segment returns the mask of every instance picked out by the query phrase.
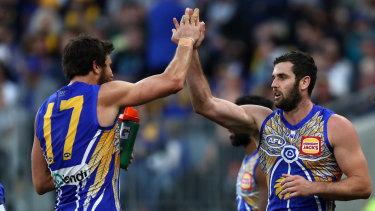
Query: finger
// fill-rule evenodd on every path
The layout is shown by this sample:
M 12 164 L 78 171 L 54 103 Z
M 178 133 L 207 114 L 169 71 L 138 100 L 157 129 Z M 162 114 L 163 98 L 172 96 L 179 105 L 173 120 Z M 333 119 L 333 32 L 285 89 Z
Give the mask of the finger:
M 293 178 L 289 177 L 288 178 L 284 178 L 280 183 L 280 185 L 283 185 L 281 186 L 285 185 L 285 184 L 293 181 Z
M 185 23 L 185 16 L 184 14 L 181 18 L 179 26 L 180 25 L 186 24 Z
M 177 29 L 179 28 L 179 24 L 176 18 L 173 18 L 173 22 L 176 30 Z
M 184 24 L 191 22 L 190 21 L 190 15 L 189 14 L 190 8 L 186 8 L 185 11 L 185 13 L 183 17 L 184 17 Z
M 282 177 L 288 178 L 286 177 L 291 177 L 293 175 L 287 174 L 282 174 Z
M 285 184 L 280 183 L 281 185 L 281 189 L 284 190 L 290 187 L 292 187 L 292 183 L 290 182 L 286 182 L 288 183 L 283 183 Z
M 288 188 L 287 188 L 283 190 L 278 194 L 283 195 L 285 195 L 286 196 L 292 193 L 294 193 L 298 190 L 294 187 L 290 187 Z
M 193 13 L 191 17 L 191 23 L 195 24 L 196 25 L 199 23 L 197 22 L 199 18 L 199 9 L 197 8 L 195 8 Z
M 194 11 L 192 11 L 194 10 L 189 8 L 189 15 L 192 16 Z
M 200 22 L 200 28 L 202 39 L 203 40 L 205 36 L 206 29 L 205 28 L 205 23 L 204 22 Z
M 298 196 L 298 193 L 296 192 L 291 192 L 293 193 L 286 194 L 284 198 L 284 200 L 288 200 L 297 196 Z

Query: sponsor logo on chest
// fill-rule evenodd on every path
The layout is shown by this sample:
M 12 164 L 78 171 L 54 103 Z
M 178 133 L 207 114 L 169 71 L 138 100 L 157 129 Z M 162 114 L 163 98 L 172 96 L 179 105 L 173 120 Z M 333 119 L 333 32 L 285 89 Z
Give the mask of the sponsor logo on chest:
M 251 189 L 252 191 L 252 185 L 253 175 L 251 173 L 247 172 L 246 171 L 243 175 L 241 182 L 241 189 L 250 191 Z
M 305 136 L 301 138 L 300 154 L 310 155 L 314 155 L 318 156 L 321 155 L 321 139 L 320 137 L 312 136 Z

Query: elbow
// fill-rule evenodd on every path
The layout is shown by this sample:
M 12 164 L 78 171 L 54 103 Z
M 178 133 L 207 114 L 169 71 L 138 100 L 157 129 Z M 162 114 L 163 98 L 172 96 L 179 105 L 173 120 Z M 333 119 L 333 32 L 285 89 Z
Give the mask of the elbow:
M 363 183 L 354 190 L 352 191 L 357 193 L 357 197 L 355 198 L 360 199 L 367 199 L 371 196 L 372 192 L 372 185 L 370 180 L 369 182 Z
M 171 94 L 175 94 L 180 91 L 184 88 L 184 79 L 176 78 L 175 80 L 174 78 L 171 84 L 170 89 Z
M 40 186 L 35 186 L 34 184 L 34 187 L 38 195 L 42 195 L 48 192 L 50 191 L 45 190 L 47 189 Z
M 363 191 L 363 199 L 367 199 L 371 196 L 372 192 L 372 183 L 370 178 L 369 178 L 367 183 L 364 185 L 363 189 L 362 193 Z
M 33 184 L 36 192 L 37 192 L 38 195 L 42 195 L 55 189 L 55 188 L 54 184 L 52 184 L 49 182 L 41 183 L 43 182 L 34 182 Z
M 372 188 L 371 184 L 366 188 L 364 189 L 362 194 L 363 194 L 361 198 L 363 199 L 367 199 L 371 196 L 372 192 Z
M 200 115 L 204 115 L 205 114 L 204 111 L 201 106 L 193 106 L 193 108 L 194 112 Z

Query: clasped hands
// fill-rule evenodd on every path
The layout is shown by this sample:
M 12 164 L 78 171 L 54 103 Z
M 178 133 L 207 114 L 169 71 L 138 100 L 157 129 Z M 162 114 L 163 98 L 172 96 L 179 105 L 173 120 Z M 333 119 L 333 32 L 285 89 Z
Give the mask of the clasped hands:
M 193 46 L 194 48 L 198 48 L 204 39 L 205 35 L 205 23 L 203 22 L 199 22 L 199 9 L 195 7 L 194 12 L 191 8 L 186 8 L 185 13 L 181 18 L 180 23 L 178 22 L 176 18 L 173 18 L 173 22 L 175 27 L 172 31 L 172 37 L 171 39 L 174 43 L 179 44 L 180 39 L 184 38 L 189 39 L 193 42 Z

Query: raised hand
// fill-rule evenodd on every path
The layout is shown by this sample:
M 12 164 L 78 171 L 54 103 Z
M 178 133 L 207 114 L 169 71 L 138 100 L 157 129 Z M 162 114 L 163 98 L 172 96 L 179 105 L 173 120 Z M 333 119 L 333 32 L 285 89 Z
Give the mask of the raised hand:
M 205 33 L 205 26 L 204 22 L 199 22 L 199 9 L 197 8 L 193 10 L 189 8 L 186 8 L 185 13 L 182 17 L 180 23 L 178 23 L 177 19 L 173 17 L 173 20 L 175 27 L 172 31 L 173 32 L 171 40 L 177 44 L 181 38 L 189 38 L 193 40 L 194 42 L 194 48 L 196 48 L 201 44 L 204 39 Z M 198 32 L 195 30 L 198 30 L 199 34 L 195 34 Z

